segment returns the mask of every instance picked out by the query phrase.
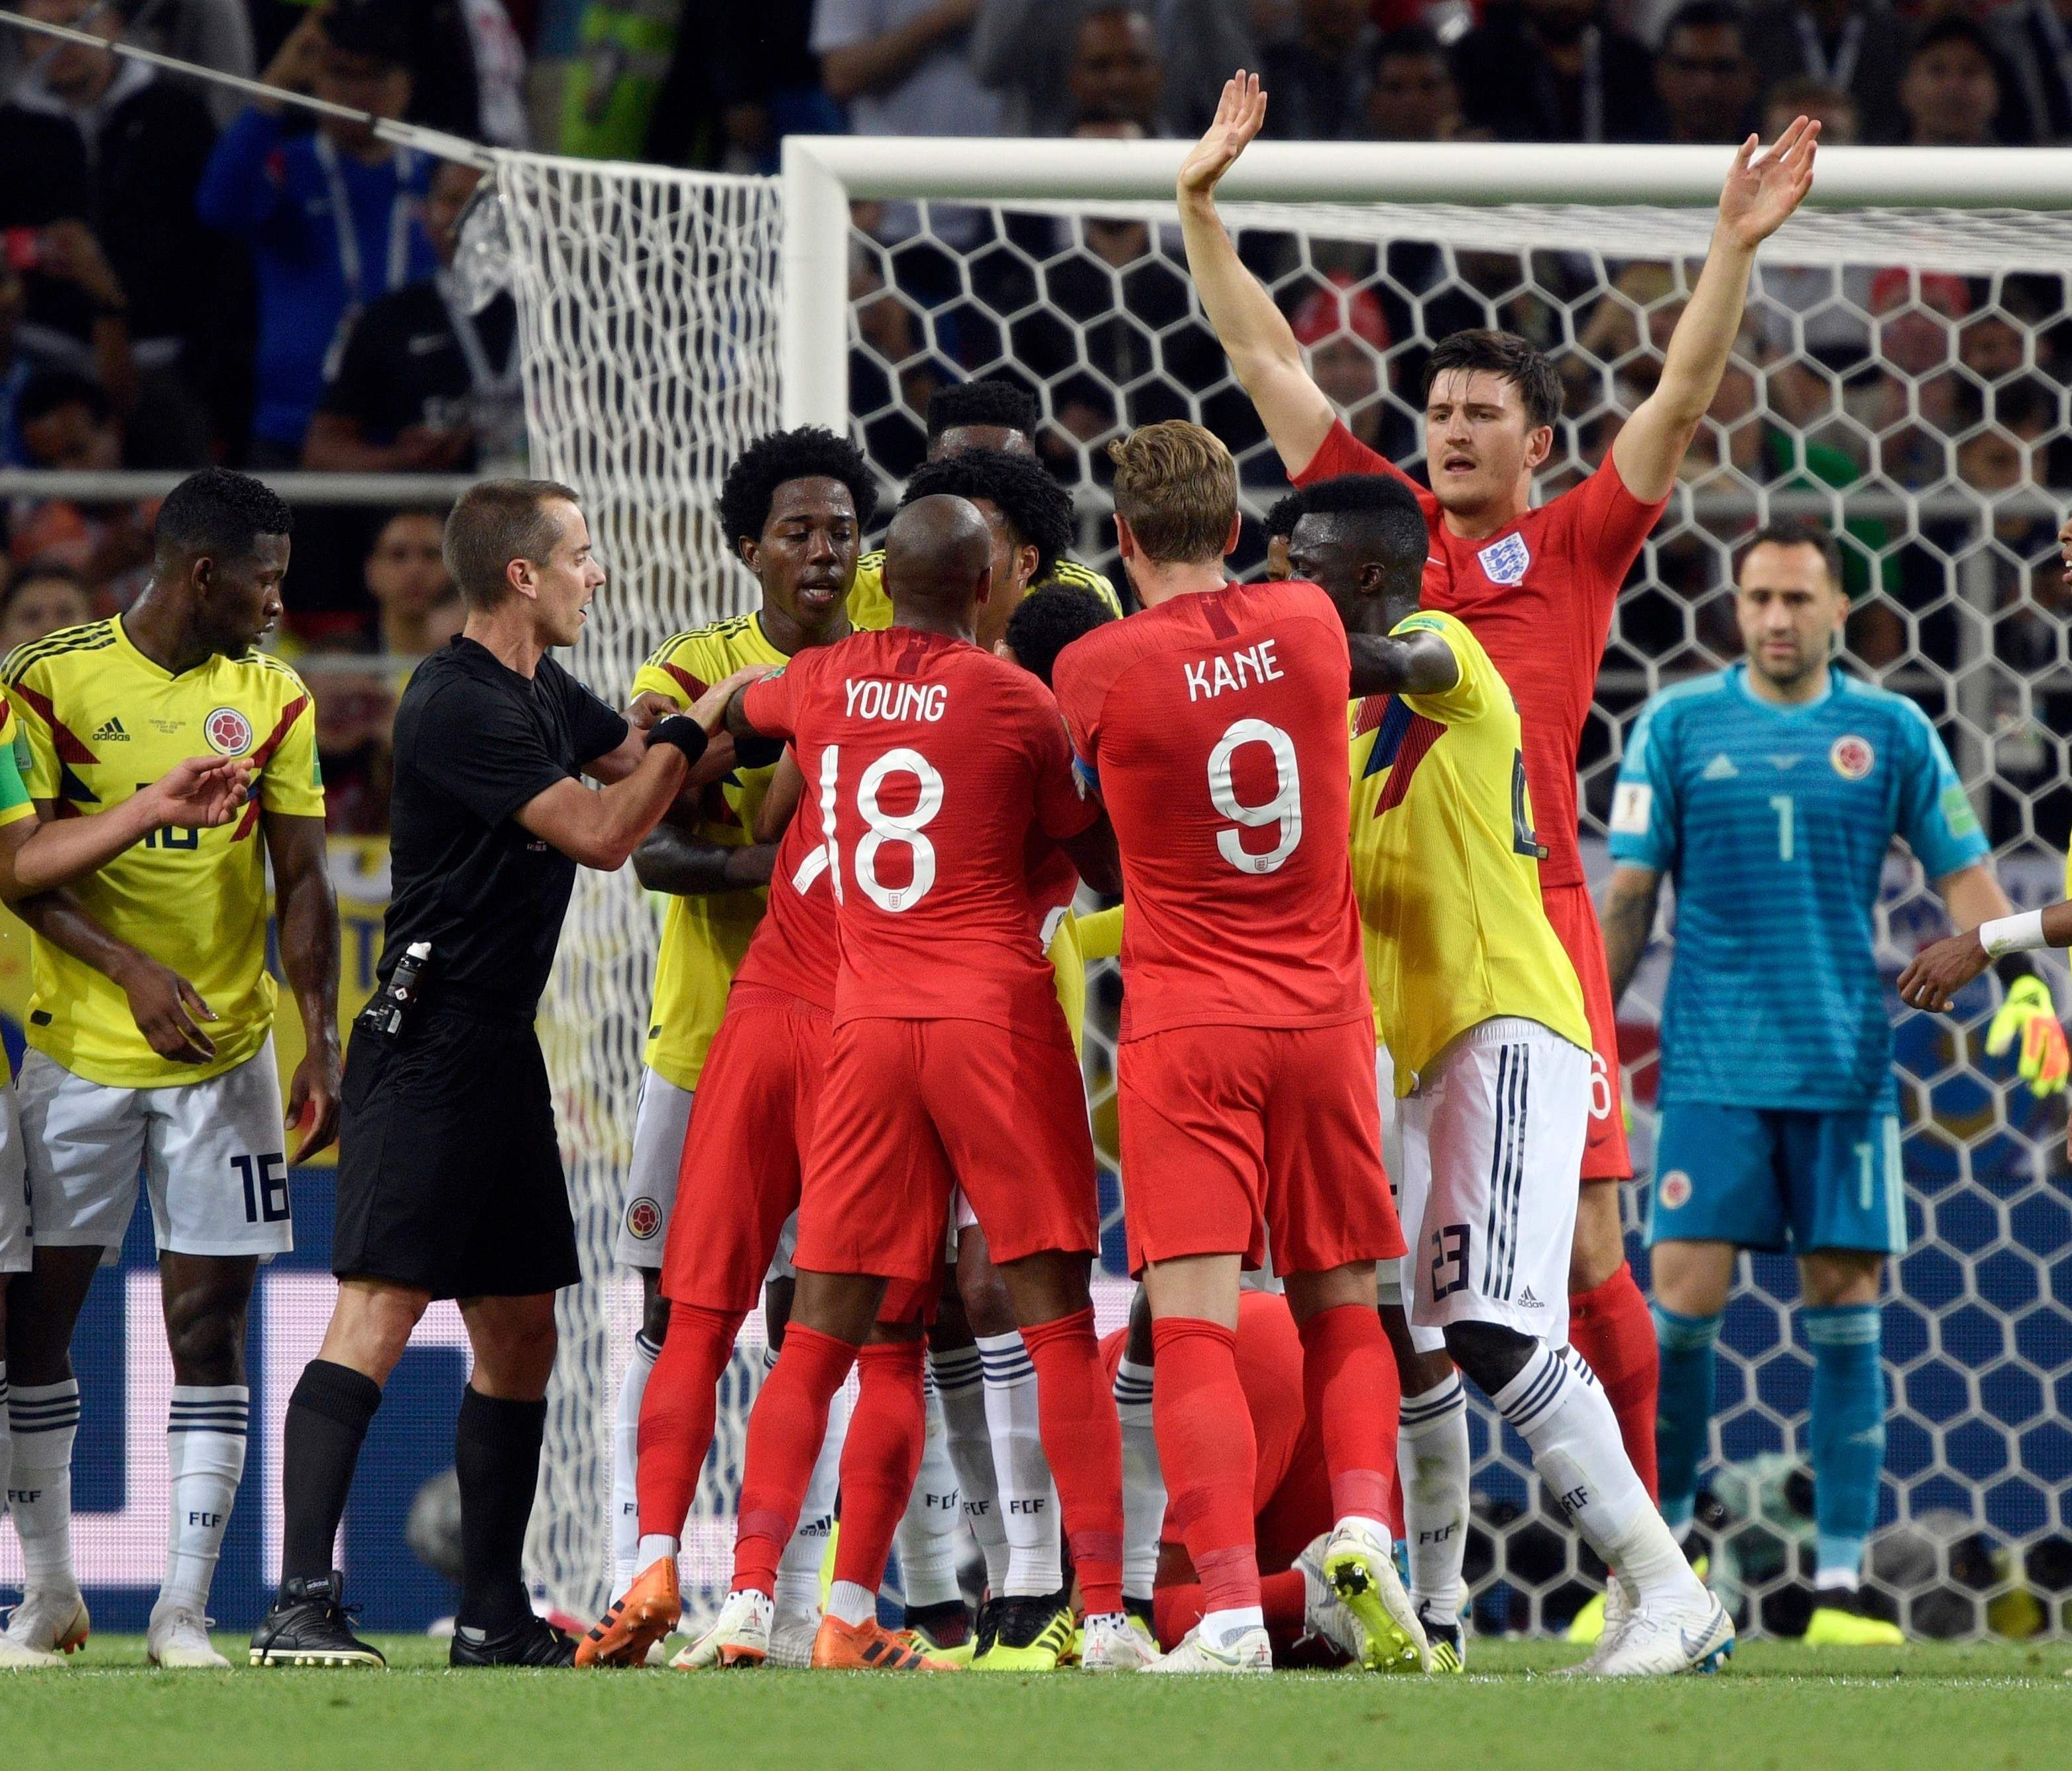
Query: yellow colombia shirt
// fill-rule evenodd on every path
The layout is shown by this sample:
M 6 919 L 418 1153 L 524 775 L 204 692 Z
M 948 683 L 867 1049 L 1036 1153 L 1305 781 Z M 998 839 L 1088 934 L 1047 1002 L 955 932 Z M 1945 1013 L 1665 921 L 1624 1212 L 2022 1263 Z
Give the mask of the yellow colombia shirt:
M 35 816 L 35 810 L 24 781 L 23 770 L 30 762 L 25 738 L 12 710 L 12 705 L 0 696 L 0 828 Z M 11 1081 L 11 1068 L 3 1046 L 0 1048 L 0 1087 Z
M 1471 631 L 1450 614 L 1421 610 L 1398 624 L 1395 635 L 1430 631 L 1448 643 L 1461 668 L 1457 684 L 1441 694 L 1371 697 L 1352 705 L 1352 864 L 1379 1033 L 1393 1057 L 1398 1095 L 1409 1094 L 1420 1072 L 1459 1034 L 1493 1017 L 1532 1019 L 1587 1050 L 1590 1038 L 1578 981 L 1541 908 L 1539 864 L 1520 751 L 1520 721 L 1507 687 Z
M 230 824 L 208 830 L 159 829 L 69 889 L 104 931 L 186 976 L 218 1017 L 206 1026 L 217 1055 L 206 1066 L 177 1062 L 154 1054 L 133 1020 L 124 992 L 99 972 L 32 935 L 28 1045 L 86 1080 L 115 1087 L 179 1087 L 220 1075 L 256 1054 L 271 1031 L 277 988 L 265 965 L 269 900 L 261 812 L 322 818 L 325 810 L 310 690 L 291 668 L 257 650 L 236 659 L 218 655 L 176 676 L 146 657 L 130 642 L 119 617 L 60 631 L 16 649 L 0 668 L 27 751 L 24 780 L 32 799 L 55 802 L 58 814 L 97 813 L 123 801 L 187 758 L 213 754 L 253 762 L 252 801 Z
M 857 628 L 873 631 L 885 629 L 892 623 L 891 602 L 883 588 L 884 552 L 880 549 L 861 557 L 848 602 L 853 623 Z M 1049 578 L 1030 587 L 1030 592 L 1058 585 L 1089 590 L 1119 618 L 1123 612 L 1116 590 L 1106 577 L 1071 558 L 1059 558 Z

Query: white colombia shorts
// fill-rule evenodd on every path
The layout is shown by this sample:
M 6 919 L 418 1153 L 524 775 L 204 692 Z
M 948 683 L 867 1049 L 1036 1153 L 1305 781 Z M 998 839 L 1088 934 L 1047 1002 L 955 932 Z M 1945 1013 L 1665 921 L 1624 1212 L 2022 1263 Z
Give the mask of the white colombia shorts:
M 643 1068 L 623 1205 L 615 1241 L 615 1258 L 621 1265 L 652 1272 L 660 1269 L 693 1109 L 695 1092 L 676 1087 L 650 1068 Z
M 10 1086 L 0 1086 L 0 1275 L 31 1270 L 33 1255 L 32 1218 L 23 1138 L 14 1089 Z
M 294 1239 L 282 1099 L 271 1035 L 253 1056 L 217 1076 L 190 1083 L 136 1088 L 100 1084 L 80 1077 L 38 1050 L 26 1054 L 17 1088 L 35 1235 L 44 1246 L 119 1248 L 134 1210 L 141 1175 L 148 1191 L 160 1253 L 269 1256 L 291 1251 Z
M 1424 1352 L 1443 1347 L 1443 1327 L 1456 1322 L 1494 1323 L 1560 1347 L 1568 1342 L 1568 1285 L 1577 1200 L 1576 1181 L 1587 1135 L 1590 1098 L 1591 1054 L 1539 1023 L 1517 1017 L 1493 1017 L 1457 1037 L 1423 1073 L 1416 1091 L 1400 1102 L 1404 1135 L 1400 1210 L 1408 1245 L 1403 1281 L 1416 1345 Z

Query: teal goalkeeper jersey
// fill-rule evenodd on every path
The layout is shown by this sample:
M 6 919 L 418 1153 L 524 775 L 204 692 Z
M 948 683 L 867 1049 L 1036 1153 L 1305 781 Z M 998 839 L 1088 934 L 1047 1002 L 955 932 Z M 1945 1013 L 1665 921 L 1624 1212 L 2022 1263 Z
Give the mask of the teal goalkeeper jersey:
M 1613 860 L 1668 873 L 1675 887 L 1675 949 L 1661 1028 L 1660 1098 L 1664 1105 L 1697 1102 L 1753 1107 L 1892 1111 L 1897 1105 L 1889 1011 L 1874 956 L 1875 914 L 1883 863 L 1894 836 L 1904 839 L 1932 881 L 1985 859 L 1990 850 L 1939 737 L 1914 703 L 1835 671 L 1827 696 L 1807 706 L 1779 707 L 1756 698 L 1741 664 L 1659 694 L 1645 707 L 1629 738 L 1614 799 L 1610 847 Z

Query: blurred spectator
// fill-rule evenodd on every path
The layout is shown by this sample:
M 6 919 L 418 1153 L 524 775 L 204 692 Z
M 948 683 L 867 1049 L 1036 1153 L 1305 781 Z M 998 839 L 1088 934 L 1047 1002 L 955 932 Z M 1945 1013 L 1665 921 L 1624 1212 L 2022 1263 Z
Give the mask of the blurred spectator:
M 674 52 L 656 104 L 644 158 L 662 163 L 749 174 L 778 171 L 780 142 L 787 134 L 840 134 L 845 126 L 842 112 L 821 86 L 819 64 L 809 48 L 814 0 L 760 0 L 750 7 L 733 0 L 687 0 L 675 36 Z
M 1852 146 L 1861 141 L 1860 113 L 1857 103 L 1846 90 L 1814 78 L 1794 76 L 1779 82 L 1767 90 L 1761 134 L 1766 143 L 1774 142 L 1802 114 L 1821 124 L 1821 146 Z
M 1368 121 L 1367 97 L 1376 33 L 1369 17 L 1367 0 L 1297 0 L 1295 31 L 1285 40 L 1266 46 L 1261 58 L 1269 101 L 1264 129 L 1268 136 L 1291 139 L 1338 140 L 1361 136 Z
M 1906 26 L 1884 0 L 1772 0 L 1750 14 L 1745 39 L 1762 87 L 1774 108 L 1778 84 L 1795 79 L 1810 80 L 1847 92 L 1853 99 L 1858 119 L 1879 119 L 1881 126 L 1901 117 L 1898 88 L 1906 62 Z M 1836 139 L 1823 129 L 1823 146 Z
M 811 47 L 820 55 L 823 83 L 831 96 L 847 106 L 854 133 L 878 135 L 988 135 L 998 132 L 1001 99 L 982 85 L 972 63 L 971 35 L 980 0 L 816 0 Z
M 393 773 L 393 733 L 397 695 L 373 658 L 347 642 L 332 638 L 307 648 L 296 661 L 314 697 L 318 760 L 323 781 L 327 831 L 333 836 L 377 836 L 387 833 Z
M 570 0 L 567 10 L 578 14 L 574 30 L 580 42 L 562 90 L 558 146 L 563 154 L 591 158 L 633 160 L 641 158 L 652 129 L 673 121 L 661 115 L 660 101 L 677 51 L 703 56 L 711 47 L 696 27 L 704 20 L 688 18 L 680 0 Z M 738 0 L 719 0 L 742 13 L 759 16 L 760 10 Z
M 1754 126 L 1758 90 L 1756 70 L 1745 47 L 1742 11 L 1736 0 L 1689 0 L 1668 21 L 1655 65 L 1655 90 L 1665 125 L 1665 138 L 1672 143 L 1740 143 Z
M 1906 125 L 1904 141 L 1914 146 L 1958 146 L 1993 145 L 2000 139 L 1993 127 L 2002 97 L 1994 47 L 1980 27 L 1963 15 L 1949 14 L 1931 21 L 1918 36 L 1908 55 L 1899 91 Z
M 253 31 L 245 0 L 118 0 L 107 9 L 127 17 L 123 39 L 203 68 L 251 78 L 256 68 Z M 0 92 L 12 90 L 26 67 L 43 52 L 43 45 L 23 32 L 0 29 Z M 243 95 L 222 84 L 169 75 L 202 100 L 218 125 L 228 121 L 244 105 Z M 14 0 L 15 10 L 34 14 L 35 0 Z
M 1100 134 L 1129 138 L 1154 137 L 1164 132 L 1160 113 L 1164 74 L 1151 22 L 1146 14 L 1120 0 L 1116 3 L 1092 7 L 1083 14 L 1073 38 L 1067 87 L 1074 135 Z
M 221 388 L 220 332 L 239 268 L 196 217 L 194 198 L 216 136 L 215 125 L 202 99 L 146 64 L 68 42 L 57 42 L 27 68 L 9 106 L 47 120 L 56 130 L 38 171 L 59 213 L 84 224 L 68 243 L 47 240 L 30 292 L 31 317 L 83 341 L 92 340 L 101 319 L 121 318 L 138 377 L 134 385 L 101 372 L 128 422 L 132 456 L 144 465 L 196 466 L 209 458 L 208 398 Z M 121 34 L 121 10 L 88 0 L 26 0 L 28 15 L 84 30 L 112 42 Z
M 531 134 L 526 105 L 526 57 L 524 46 L 503 0 L 461 0 L 461 10 L 475 76 L 477 138 L 495 146 L 520 150 L 528 146 Z
M 245 110 L 219 140 L 198 197 L 203 220 L 252 242 L 261 302 L 252 462 L 260 468 L 297 465 L 306 429 L 355 314 L 368 303 L 436 270 L 436 255 L 417 222 L 416 208 L 434 171 L 428 158 L 383 142 L 368 126 L 326 116 L 310 135 L 289 135 L 279 105 L 262 105 Z M 390 117 L 401 117 L 410 102 L 409 27 L 398 0 L 337 0 L 292 32 L 267 71 L 266 83 Z
M 1385 398 L 1387 380 L 1384 360 L 1391 340 L 1381 302 L 1371 288 L 1358 286 L 1354 278 L 1341 271 L 1305 297 L 1290 315 L 1290 326 L 1304 352 L 1310 374 L 1359 441 L 1392 458 L 1415 451 L 1415 441 L 1400 419 L 1392 425 Z
M 392 688 L 399 696 L 419 660 L 440 649 L 462 629 L 465 614 L 457 588 L 446 569 L 442 553 L 444 517 L 436 511 L 401 511 L 390 516 L 378 532 L 364 565 L 364 581 L 376 614 L 376 639 L 393 676 Z
M 1047 137 L 1071 133 L 1075 113 L 1070 72 L 1079 22 L 1094 12 L 1117 10 L 1117 0 L 980 0 L 972 38 L 972 58 L 978 76 L 1001 97 L 1000 134 Z M 1158 124 L 1147 135 L 1198 135 L 1212 117 L 1223 83 L 1236 67 L 1259 68 L 1258 51 L 1251 28 L 1248 0 L 1128 0 L 1127 9 L 1146 18 L 1152 27 L 1153 54 L 1164 68 Z
M 0 597 L 0 656 L 64 628 L 83 624 L 94 618 L 93 605 L 80 578 L 70 567 L 51 560 L 33 560 L 20 569 Z
M 1387 33 L 1376 42 L 1367 100 L 1367 134 L 1375 140 L 1436 141 L 1458 138 L 1462 129 L 1459 92 L 1444 49 L 1435 34 L 1420 24 Z
M 82 499 L 17 500 L 9 518 L 10 553 L 18 565 L 32 560 L 56 561 L 75 570 L 98 604 L 117 608 L 125 606 L 142 587 L 150 554 L 150 513 L 145 506 Z M 92 471 L 117 469 L 123 461 L 121 423 L 99 384 L 69 371 L 49 371 L 31 376 L 16 402 L 16 420 L 27 466 L 54 470 Z
M 1501 139 L 1583 142 L 1659 140 L 1661 131 L 1654 86 L 1652 58 L 1643 43 L 1608 23 L 1600 0 L 1502 0 L 1488 6 L 1482 27 L 1466 34 L 1455 47 L 1454 68 L 1470 121 Z
M 2016 0 L 1989 18 L 1986 25 L 1997 48 L 2003 72 L 2011 71 L 2031 125 L 2030 140 L 2062 143 L 2072 140 L 2072 0 Z
M 442 162 L 426 199 L 423 220 L 442 267 L 436 274 L 372 302 L 352 323 L 336 375 L 328 383 L 304 441 L 302 465 L 312 470 L 363 472 L 467 470 L 523 473 L 525 458 L 524 412 L 516 344 L 516 312 L 511 294 L 500 292 L 479 314 L 471 314 L 454 285 L 449 268 L 457 244 L 458 218 L 481 176 L 475 168 Z
M 126 322 L 113 298 L 119 291 L 92 235 L 80 222 L 66 220 L 41 228 L 10 228 L 0 240 L 0 462 L 20 466 L 25 460 L 14 409 L 23 388 L 38 370 L 62 368 L 92 376 L 117 407 L 134 398 L 134 377 Z M 71 277 L 90 301 L 97 290 L 103 296 L 93 321 L 90 352 L 67 334 L 34 324 L 28 318 L 28 288 L 23 266 L 49 277 Z

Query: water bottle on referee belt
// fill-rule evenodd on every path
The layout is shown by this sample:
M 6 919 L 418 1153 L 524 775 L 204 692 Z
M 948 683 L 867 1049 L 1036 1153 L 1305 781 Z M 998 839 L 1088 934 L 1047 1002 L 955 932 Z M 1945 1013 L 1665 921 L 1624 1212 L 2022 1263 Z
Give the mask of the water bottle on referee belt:
M 384 988 L 364 1006 L 356 1018 L 356 1025 L 392 1042 L 398 1037 L 410 1009 L 421 996 L 423 976 L 431 956 L 431 944 L 421 940 L 409 943 Z

